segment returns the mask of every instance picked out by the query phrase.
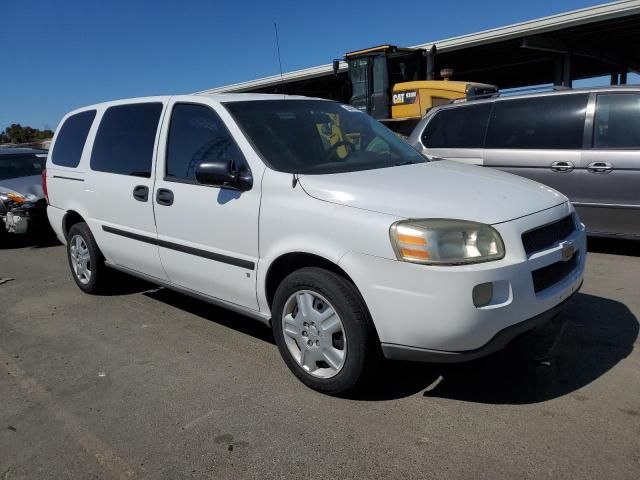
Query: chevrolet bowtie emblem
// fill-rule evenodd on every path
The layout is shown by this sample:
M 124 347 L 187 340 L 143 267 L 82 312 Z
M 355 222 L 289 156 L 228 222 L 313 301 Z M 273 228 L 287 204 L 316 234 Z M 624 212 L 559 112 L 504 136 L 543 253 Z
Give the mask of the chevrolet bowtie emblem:
M 576 251 L 576 247 L 571 243 L 566 243 L 562 246 L 561 255 L 562 261 L 569 261 L 573 256 Z

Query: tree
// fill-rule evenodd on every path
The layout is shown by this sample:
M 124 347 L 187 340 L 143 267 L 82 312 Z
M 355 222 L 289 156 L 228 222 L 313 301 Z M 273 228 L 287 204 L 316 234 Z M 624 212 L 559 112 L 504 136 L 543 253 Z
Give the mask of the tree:
M 0 132 L 0 143 L 29 143 L 38 140 L 42 140 L 52 138 L 53 132 L 49 129 L 41 130 L 33 128 L 29 126 L 23 126 L 19 124 L 13 124 L 4 130 L 4 132 Z

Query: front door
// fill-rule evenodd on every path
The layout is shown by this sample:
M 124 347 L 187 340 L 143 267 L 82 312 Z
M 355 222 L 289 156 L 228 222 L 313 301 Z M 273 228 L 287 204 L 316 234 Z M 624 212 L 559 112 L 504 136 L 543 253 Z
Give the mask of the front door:
M 199 163 L 221 159 L 233 159 L 237 164 L 246 163 L 246 158 L 222 117 L 229 119 L 229 114 L 217 104 L 185 103 L 174 103 L 169 106 L 170 118 L 163 128 L 154 195 L 160 257 L 171 283 L 186 289 L 258 311 L 256 292 L 256 271 L 258 256 L 258 219 L 260 200 L 260 182 L 262 171 L 253 170 L 254 184 L 253 189 L 243 192 L 199 184 L 194 175 Z M 248 145 L 235 126 L 234 134 L 244 142 L 244 148 L 248 150 Z

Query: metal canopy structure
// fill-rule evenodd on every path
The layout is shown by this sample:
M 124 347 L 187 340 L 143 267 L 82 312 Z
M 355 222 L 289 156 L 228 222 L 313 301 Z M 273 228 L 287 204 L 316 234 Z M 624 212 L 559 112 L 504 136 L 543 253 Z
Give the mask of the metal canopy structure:
M 623 0 L 457 37 L 418 45 L 412 47 L 429 49 L 436 44 L 436 71 L 442 68 L 451 68 L 454 72 L 453 79 L 495 84 L 500 88 L 522 87 L 551 83 L 570 87 L 573 80 L 611 74 L 611 83 L 626 83 L 627 72 L 640 72 L 640 0 Z M 210 89 L 198 93 L 247 92 L 281 93 L 305 95 L 346 100 L 346 63 L 341 62 L 338 76 L 334 76 L 331 63 L 296 71 L 264 78 Z

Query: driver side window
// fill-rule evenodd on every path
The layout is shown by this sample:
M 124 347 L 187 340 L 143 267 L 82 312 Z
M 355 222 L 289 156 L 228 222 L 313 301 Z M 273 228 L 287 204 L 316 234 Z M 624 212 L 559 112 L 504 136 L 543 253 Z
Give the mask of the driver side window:
M 245 160 L 238 146 L 223 122 L 214 110 L 207 106 L 191 104 L 176 104 L 173 108 L 168 137 L 165 181 L 184 181 L 196 183 L 195 174 L 196 167 L 202 162 L 231 159 L 238 163 L 244 164 Z

